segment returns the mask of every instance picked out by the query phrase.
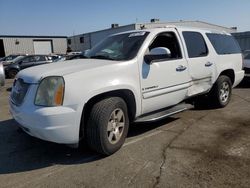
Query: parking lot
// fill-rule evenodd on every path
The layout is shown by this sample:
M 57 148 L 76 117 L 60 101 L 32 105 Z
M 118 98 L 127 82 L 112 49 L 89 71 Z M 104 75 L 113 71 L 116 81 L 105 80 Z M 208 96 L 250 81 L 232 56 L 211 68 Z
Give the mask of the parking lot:
M 79 149 L 73 149 L 66 146 L 43 141 L 32 137 L 21 131 L 9 113 L 8 100 L 12 80 L 7 80 L 7 85 L 0 90 L 0 177 L 0 187 L 249 187 L 250 181 L 250 83 L 246 80 L 239 86 L 233 90 L 233 95 L 230 103 L 225 109 L 191 109 L 159 122 L 152 123 L 131 125 L 128 137 L 123 148 L 113 155 L 108 157 L 104 157 L 91 151 L 84 146 Z

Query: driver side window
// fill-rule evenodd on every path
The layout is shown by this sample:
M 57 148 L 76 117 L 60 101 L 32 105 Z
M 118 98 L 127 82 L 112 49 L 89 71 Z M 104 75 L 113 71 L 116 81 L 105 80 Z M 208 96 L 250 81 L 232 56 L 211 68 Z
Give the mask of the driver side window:
M 169 56 L 166 58 L 167 60 L 180 59 L 182 58 L 182 56 L 179 43 L 177 38 L 174 32 L 166 32 L 159 34 L 154 40 L 148 48 L 149 54 L 151 50 L 156 48 L 161 47 L 167 48 L 170 52 L 170 56 Z

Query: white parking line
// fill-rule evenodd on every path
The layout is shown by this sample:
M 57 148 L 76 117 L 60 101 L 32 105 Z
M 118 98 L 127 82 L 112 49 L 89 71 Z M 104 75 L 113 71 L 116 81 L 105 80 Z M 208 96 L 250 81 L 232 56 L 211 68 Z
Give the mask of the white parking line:
M 171 126 L 167 129 L 161 130 L 157 130 L 153 132 L 140 137 L 127 142 L 122 146 L 125 147 L 132 144 L 136 143 L 150 137 L 157 135 L 161 133 L 169 130 L 173 128 L 175 126 Z
M 124 144 L 123 147 L 125 147 L 129 145 L 133 144 L 145 139 L 159 134 L 163 132 L 164 131 L 158 130 L 149 134 L 147 134 L 143 136 L 130 141 Z

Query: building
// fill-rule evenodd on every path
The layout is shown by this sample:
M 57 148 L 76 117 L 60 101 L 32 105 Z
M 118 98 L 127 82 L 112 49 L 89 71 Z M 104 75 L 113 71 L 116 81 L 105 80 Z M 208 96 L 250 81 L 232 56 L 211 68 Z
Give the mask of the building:
M 112 23 L 111 28 L 94 32 L 87 33 L 78 35 L 72 36 L 68 38 L 68 44 L 69 48 L 73 51 L 83 51 L 91 48 L 103 39 L 108 36 L 116 33 L 123 32 L 131 30 L 139 30 L 145 28 L 149 28 L 162 27 L 167 25 L 186 26 L 191 27 L 195 27 L 213 30 L 227 31 L 225 32 L 233 33 L 237 32 L 237 28 L 235 27 L 230 28 L 217 25 L 200 21 L 189 21 L 167 22 L 160 22 L 159 19 L 151 19 L 151 23 L 138 23 L 122 26 L 117 25 L 119 24 L 113 24 Z
M 0 57 L 3 57 L 12 54 L 49 54 L 54 53 L 61 54 L 65 54 L 67 49 L 67 37 L 65 36 L 16 36 L 4 35 L 0 35 Z
M 235 37 L 239 44 L 242 50 L 242 51 L 249 50 L 250 50 L 250 31 L 246 32 L 242 32 L 236 33 L 231 34 Z

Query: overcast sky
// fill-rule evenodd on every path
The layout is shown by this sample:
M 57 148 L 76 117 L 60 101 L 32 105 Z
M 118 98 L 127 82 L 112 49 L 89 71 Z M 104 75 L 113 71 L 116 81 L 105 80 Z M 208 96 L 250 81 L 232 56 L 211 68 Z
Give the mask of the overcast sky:
M 112 23 L 118 23 L 124 25 L 137 22 L 141 23 L 145 22 L 149 22 L 151 18 L 158 18 L 162 21 L 195 20 L 203 21 L 228 27 L 238 26 L 238 31 L 250 31 L 250 0 L 173 0 L 124 0 L 92 0 L 90 1 L 84 0 L 0 0 L 0 35 L 68 35 L 79 34 L 109 28 Z

